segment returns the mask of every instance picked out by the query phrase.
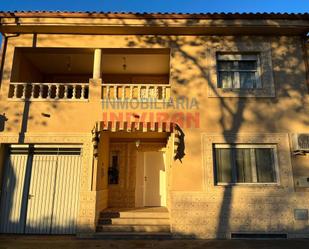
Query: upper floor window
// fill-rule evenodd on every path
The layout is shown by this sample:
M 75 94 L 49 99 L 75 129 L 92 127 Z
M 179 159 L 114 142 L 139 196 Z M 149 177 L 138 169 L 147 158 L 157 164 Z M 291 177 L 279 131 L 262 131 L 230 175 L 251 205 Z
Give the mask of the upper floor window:
M 276 183 L 278 178 L 277 173 L 276 145 L 249 145 L 241 144 L 243 145 L 225 144 L 216 144 L 214 148 L 215 165 L 216 177 L 216 181 L 218 184 L 223 183 Z
M 260 63 L 258 54 L 248 54 L 226 53 L 218 53 L 217 56 L 218 85 L 218 88 L 227 89 L 253 89 L 262 88 L 260 73 Z

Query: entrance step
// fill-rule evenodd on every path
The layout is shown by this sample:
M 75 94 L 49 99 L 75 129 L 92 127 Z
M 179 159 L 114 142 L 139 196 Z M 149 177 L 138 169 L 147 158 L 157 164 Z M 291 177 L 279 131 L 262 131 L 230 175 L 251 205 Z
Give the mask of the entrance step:
M 139 209 L 133 210 L 135 209 L 121 210 L 117 211 L 112 209 L 111 210 L 107 209 L 100 213 L 100 218 L 162 218 L 169 219 L 169 214 L 167 210 L 167 209 L 159 209 L 158 207 L 158 210 L 166 210 L 164 213 L 164 211 L 156 212 L 155 213 L 154 208 L 150 208 L 151 211 L 145 211 L 148 209 Z
M 139 236 L 143 238 L 150 237 L 171 237 L 170 228 L 169 214 L 166 208 L 160 207 L 157 208 L 124 209 L 117 210 L 113 209 L 108 209 L 101 212 L 96 231 L 97 231 L 96 236 L 109 236 L 111 235 L 123 237 L 130 236 L 134 237 Z
M 163 232 L 170 232 L 170 225 L 100 225 L 97 226 L 97 231 L 100 232 L 156 232 L 154 233 Z
M 100 218 L 98 222 L 98 225 L 142 225 L 146 224 L 151 225 L 169 225 L 170 223 L 168 218 Z
M 159 240 L 172 239 L 172 234 L 168 232 L 169 233 L 152 233 L 148 232 L 144 233 L 142 232 L 97 232 L 90 235 L 89 234 L 85 235 L 79 235 L 79 238 L 84 239 L 108 239 L 106 240 L 115 239 L 144 239 Z

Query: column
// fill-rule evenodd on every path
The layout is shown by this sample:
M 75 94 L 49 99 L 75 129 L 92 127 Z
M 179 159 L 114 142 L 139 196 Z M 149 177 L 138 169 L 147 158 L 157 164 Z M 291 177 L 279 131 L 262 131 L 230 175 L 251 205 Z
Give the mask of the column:
M 101 77 L 101 60 L 102 50 L 100 49 L 95 49 L 94 56 L 93 73 L 93 79 L 100 79 Z
M 93 101 L 98 102 L 96 101 L 101 101 L 102 81 L 101 76 L 101 67 L 102 59 L 101 61 L 102 54 L 102 50 L 100 49 L 95 49 L 94 52 L 93 71 L 93 76 L 89 83 L 89 101 Z

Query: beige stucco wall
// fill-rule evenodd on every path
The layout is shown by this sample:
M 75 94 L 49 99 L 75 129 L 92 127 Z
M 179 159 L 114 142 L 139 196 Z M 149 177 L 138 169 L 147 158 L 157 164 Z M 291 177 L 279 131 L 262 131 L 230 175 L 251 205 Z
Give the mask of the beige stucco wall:
M 186 146 L 186 155 L 181 163 L 177 161 L 173 163 L 170 173 L 171 178 L 169 189 L 172 193 L 171 200 L 172 225 L 174 233 L 198 235 L 202 237 L 223 236 L 231 231 L 261 231 L 270 230 L 308 233 L 308 223 L 299 223 L 293 219 L 293 208 L 308 208 L 305 200 L 309 198 L 304 192 L 294 193 L 293 168 L 297 174 L 309 174 L 307 158 L 291 160 L 288 133 L 309 133 L 309 119 L 308 90 L 305 83 L 306 79 L 301 38 L 291 36 L 243 37 L 177 36 L 139 36 L 129 35 L 123 36 L 75 35 L 51 35 L 37 34 L 36 47 L 78 47 L 101 48 L 171 48 L 171 77 L 172 97 L 187 97 L 196 99 L 199 108 L 190 109 L 146 110 L 134 109 L 133 113 L 152 112 L 166 112 L 170 114 L 180 111 L 186 113 L 199 113 L 199 127 L 184 127 Z M 259 134 L 269 134 L 262 142 L 280 144 L 282 159 L 280 166 L 282 181 L 286 185 L 275 188 L 246 186 L 231 188 L 232 194 L 220 187 L 214 186 L 211 171 L 211 152 L 203 150 L 208 135 L 211 140 L 210 132 L 222 142 L 227 142 L 229 135 L 250 133 Z M 90 100 L 83 102 L 55 102 L 51 101 L 31 102 L 27 124 L 27 133 L 90 133 L 96 121 L 102 120 L 103 112 L 109 111 L 102 108 L 100 97 L 100 81 L 90 80 Z M 269 84 L 271 90 L 265 93 L 258 93 L 258 99 L 249 94 L 247 98 L 238 98 L 215 90 L 216 76 L 214 71 L 215 59 L 215 51 L 259 51 L 265 54 L 265 62 L 263 84 Z M 20 132 L 25 102 L 8 100 L 7 95 L 14 50 L 18 46 L 33 46 L 33 35 L 28 34 L 9 38 L 0 95 L 1 113 L 5 113 L 6 118 L 4 134 L 16 134 Z M 98 196 L 94 189 L 90 200 L 101 200 L 98 209 L 106 206 L 107 200 Z M 106 182 L 97 178 L 97 190 L 106 192 Z M 260 212 L 255 212 L 256 203 L 260 203 Z M 50 114 L 49 118 L 43 116 L 42 112 Z M 100 165 L 97 172 L 100 176 Z M 218 224 L 219 217 L 222 223 Z M 278 138 L 282 139 L 279 143 Z
M 26 57 L 22 57 L 20 51 L 16 50 L 16 54 L 15 52 L 14 55 L 13 59 L 15 64 L 12 68 L 13 69 L 11 75 L 11 81 L 15 82 L 13 81 L 19 82 L 21 76 L 27 83 L 27 81 L 34 82 L 40 82 L 43 78 L 40 72 Z
M 220 134 L 208 133 L 202 134 L 203 154 L 203 161 L 202 166 L 204 173 L 203 191 L 197 192 L 185 192 L 176 191 L 172 193 L 172 206 L 171 210 L 173 232 L 180 235 L 195 236 L 203 238 L 211 238 L 215 237 L 228 238 L 230 233 L 245 232 L 263 233 L 267 232 L 284 233 L 288 233 L 290 237 L 304 236 L 308 236 L 308 220 L 295 220 L 294 215 L 294 209 L 308 209 L 309 207 L 307 200 L 309 196 L 306 192 L 298 193 L 294 193 L 293 174 L 291 164 L 291 153 L 287 134 L 283 133 L 245 133 L 231 134 L 224 136 Z M 246 185 L 237 184 L 233 186 L 214 186 L 214 181 L 213 160 L 212 153 L 213 143 L 253 143 L 257 144 L 270 143 L 274 143 L 277 147 L 279 170 L 279 185 L 262 184 L 256 185 Z

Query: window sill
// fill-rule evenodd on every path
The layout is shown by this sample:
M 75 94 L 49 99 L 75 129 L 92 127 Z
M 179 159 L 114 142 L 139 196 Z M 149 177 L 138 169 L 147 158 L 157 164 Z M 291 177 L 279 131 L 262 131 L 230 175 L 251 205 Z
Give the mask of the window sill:
M 209 87 L 208 96 L 209 97 L 275 97 L 275 92 L 273 88 L 266 88 L 246 89 L 224 89 L 220 88 L 210 89 Z
M 228 187 L 238 186 L 249 187 L 256 187 L 254 186 L 263 187 L 278 187 L 281 185 L 277 182 L 275 183 L 216 183 L 214 186 L 216 187 L 217 186 L 221 187 L 219 186 Z

